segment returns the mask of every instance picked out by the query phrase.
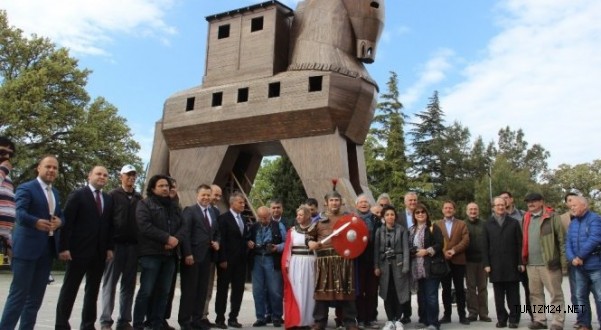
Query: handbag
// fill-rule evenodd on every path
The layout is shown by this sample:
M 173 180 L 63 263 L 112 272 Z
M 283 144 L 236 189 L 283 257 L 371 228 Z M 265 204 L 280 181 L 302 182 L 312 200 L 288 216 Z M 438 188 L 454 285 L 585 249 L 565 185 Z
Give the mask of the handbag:
M 430 275 L 434 277 L 442 277 L 446 275 L 450 272 L 450 268 L 447 262 L 441 257 L 430 258 Z

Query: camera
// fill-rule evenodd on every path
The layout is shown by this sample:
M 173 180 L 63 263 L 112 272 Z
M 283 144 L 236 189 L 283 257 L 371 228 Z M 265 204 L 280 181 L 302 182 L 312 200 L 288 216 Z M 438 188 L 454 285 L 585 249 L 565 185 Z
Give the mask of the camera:
M 388 260 L 396 259 L 395 258 L 396 254 L 392 248 L 390 247 L 388 247 L 384 253 L 384 258 Z

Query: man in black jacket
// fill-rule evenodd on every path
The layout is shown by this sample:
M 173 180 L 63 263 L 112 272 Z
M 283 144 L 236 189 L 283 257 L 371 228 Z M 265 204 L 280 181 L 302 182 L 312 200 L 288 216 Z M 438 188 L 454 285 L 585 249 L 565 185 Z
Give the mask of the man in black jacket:
M 135 167 L 129 164 L 122 167 L 120 175 L 121 186 L 112 190 L 109 194 L 113 199 L 114 206 L 113 221 L 114 234 L 113 239 L 115 244 L 113 260 L 107 262 L 103 276 L 102 293 L 102 313 L 100 320 L 102 330 L 111 329 L 113 322 L 112 315 L 114 307 L 116 287 L 120 277 L 120 306 L 116 329 L 120 330 L 131 329 L 133 299 L 135 290 L 137 270 L 137 237 L 138 233 L 135 214 L 137 204 L 142 198 L 140 193 L 135 190 L 135 185 L 137 174 Z
M 147 187 L 147 198 L 139 202 L 136 208 L 136 218 L 139 230 L 138 241 L 138 262 L 141 268 L 140 281 L 140 287 L 135 299 L 133 322 L 134 329 L 144 329 L 143 321 L 147 315 L 153 329 L 163 329 L 165 311 L 172 279 L 175 273 L 175 260 L 179 250 L 179 245 L 187 238 L 181 210 L 176 202 L 168 195 L 173 183 L 169 176 L 157 174 L 150 178 Z M 151 294 L 153 298 L 153 306 L 149 308 Z
M 70 329 L 69 321 L 79 288 L 84 276 L 86 277 L 86 282 L 80 330 L 93 329 L 97 314 L 97 299 L 105 263 L 113 258 L 113 226 L 112 221 L 113 207 L 112 198 L 106 193 L 102 192 L 102 188 L 106 185 L 108 177 L 107 169 L 102 166 L 95 166 L 88 174 L 88 185 L 71 193 L 65 205 L 65 221 L 59 242 L 59 255 L 60 259 L 67 262 L 66 272 L 57 303 L 55 329 Z

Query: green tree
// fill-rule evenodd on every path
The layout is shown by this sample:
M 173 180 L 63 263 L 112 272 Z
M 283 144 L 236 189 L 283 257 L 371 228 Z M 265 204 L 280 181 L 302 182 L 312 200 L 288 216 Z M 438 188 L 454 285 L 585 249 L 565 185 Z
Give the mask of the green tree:
M 257 207 L 268 202 L 270 199 L 275 198 L 282 200 L 284 208 L 284 216 L 294 218 L 296 209 L 301 204 L 308 199 L 301 180 L 288 157 L 282 156 L 272 160 L 268 159 L 265 160 L 258 172 L 250 194 L 252 201 L 260 203 L 253 206 Z
M 468 203 L 474 199 L 474 186 L 477 179 L 471 170 L 470 153 L 472 150 L 470 130 L 459 122 L 455 122 L 444 130 L 443 139 L 443 148 L 442 153 L 438 156 L 441 160 L 441 177 L 442 179 L 440 193 L 445 199 L 450 199 L 454 201 L 460 206 L 459 210 Z
M 592 200 L 591 206 L 597 210 L 601 209 L 600 205 L 601 201 L 601 158 L 588 163 L 583 163 L 575 165 L 563 164 L 559 165 L 557 169 L 547 172 L 544 177 L 547 182 L 558 190 L 561 195 L 571 191 L 577 191 L 588 197 Z
M 29 38 L 25 37 L 20 29 L 9 26 L 6 12 L 0 10 L 0 108 L 4 114 L 0 117 L 0 134 L 7 136 L 17 144 L 18 153 L 14 163 L 15 169 L 12 176 L 16 184 L 35 177 L 36 160 L 43 154 L 52 154 L 57 156 L 61 165 L 59 178 L 55 184 L 65 199 L 67 193 L 86 182 L 87 174 L 93 165 L 100 164 L 106 166 L 110 173 L 115 175 L 124 163 L 136 164 L 141 171 L 141 160 L 135 155 L 140 147 L 133 139 L 124 118 L 118 115 L 115 107 L 101 97 L 90 103 L 90 98 L 85 89 L 90 70 L 78 68 L 78 61 L 70 56 L 66 48 L 57 48 L 50 40 L 33 35 Z
M 507 127 L 500 129 L 498 133 L 498 146 L 497 153 L 502 155 L 511 163 L 514 168 L 521 169 L 527 169 L 530 173 L 531 178 L 536 180 L 541 175 L 548 170 L 547 160 L 550 156 L 549 152 L 539 144 L 534 144 L 532 147 L 528 148 L 528 143 L 524 138 L 525 135 L 521 128 L 514 132 L 508 125 Z
M 375 181 L 370 181 L 376 196 L 381 193 L 386 192 L 390 194 L 393 204 L 402 205 L 404 194 L 407 190 L 408 183 L 406 174 L 409 164 L 405 153 L 406 149 L 404 132 L 405 116 L 401 111 L 403 106 L 399 99 L 398 82 L 398 75 L 394 72 L 390 72 L 390 77 L 387 83 L 388 90 L 380 96 L 380 101 L 377 106 L 373 125 L 370 131 L 370 140 L 368 146 L 365 150 L 367 159 L 369 158 L 367 170 L 372 172 L 367 175 Z
M 480 207 L 482 216 L 490 215 L 492 209 L 491 204 L 490 196 L 495 197 L 499 195 L 501 191 L 510 191 L 514 197 L 514 201 L 517 207 L 523 210 L 526 208 L 523 198 L 528 192 L 535 191 L 541 192 L 542 188 L 530 178 L 530 171 L 522 169 L 516 169 L 511 162 L 502 155 L 498 155 L 492 164 L 491 172 L 491 176 L 482 177 L 476 185 L 475 190 L 475 201 Z
M 445 141 L 444 140 L 444 113 L 441 109 L 437 92 L 436 90 L 430 98 L 425 110 L 416 114 L 418 122 L 412 123 L 413 127 L 408 134 L 413 138 L 411 144 L 414 153 L 410 156 L 411 164 L 411 171 L 415 179 L 416 190 L 427 198 L 433 199 L 444 194 L 442 190 L 442 184 L 444 180 L 442 176 L 442 161 L 441 156 L 443 153 Z

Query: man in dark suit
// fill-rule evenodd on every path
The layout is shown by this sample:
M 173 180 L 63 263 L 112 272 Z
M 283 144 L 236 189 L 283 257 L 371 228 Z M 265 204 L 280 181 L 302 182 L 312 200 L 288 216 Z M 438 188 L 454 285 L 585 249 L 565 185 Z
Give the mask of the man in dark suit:
M 106 260 L 112 260 L 113 254 L 113 240 L 112 225 L 113 203 L 112 198 L 106 193 L 101 191 L 108 181 L 108 173 L 106 167 L 96 166 L 88 173 L 88 185 L 71 193 L 65 205 L 65 223 L 59 245 L 60 259 L 67 262 L 67 266 L 63 284 L 59 295 L 56 312 L 55 329 L 70 329 L 69 321 L 78 290 L 84 276 L 86 277 L 86 282 L 80 330 L 93 329 L 97 314 L 97 298 Z
M 208 324 L 202 322 L 202 319 L 207 292 L 212 251 L 219 251 L 219 233 L 216 215 L 211 204 L 211 186 L 202 183 L 197 189 L 197 203 L 185 208 L 183 212 L 184 224 L 189 238 L 182 242 L 182 249 L 183 257 L 181 267 L 181 295 L 178 319 L 181 329 L 209 329 Z
M 518 328 L 520 317 L 520 300 L 519 284 L 520 274 L 525 271 L 522 258 L 522 232 L 520 223 L 508 215 L 506 210 L 507 204 L 505 199 L 500 196 L 493 199 L 493 214 L 486 223 L 483 238 L 483 258 L 484 270 L 489 274 L 489 278 L 493 285 L 497 321 L 496 328 L 506 328 L 509 321 L 509 328 Z M 509 306 L 509 313 L 504 307 Z
M 63 216 L 61 210 L 58 193 L 52 186 L 58 174 L 58 160 L 53 156 L 43 156 L 37 167 L 38 177 L 19 186 L 16 192 L 16 224 L 13 234 L 13 255 L 12 264 L 13 278 L 0 323 L 0 329 L 14 329 L 20 319 L 20 329 L 33 329 L 35 325 L 38 311 L 42 303 L 46 288 L 53 258 L 56 257 L 58 241 L 60 234 L 57 230 L 63 222 Z
M 208 311 L 210 303 L 212 297 L 216 271 L 215 264 L 217 262 L 218 256 L 217 251 L 212 251 L 211 256 L 208 273 L 209 273 L 207 292 L 204 307 L 202 323 L 206 326 L 215 327 L 215 325 L 209 321 L 208 316 Z M 215 219 L 217 219 L 221 213 L 219 206 L 222 196 L 222 189 L 216 184 L 211 184 L 211 207 L 216 215 Z
M 215 305 L 216 319 L 215 323 L 217 328 L 225 329 L 229 326 L 239 328 L 242 326 L 237 320 L 243 296 L 246 273 L 247 259 L 248 249 L 247 245 L 248 229 L 241 215 L 245 207 L 245 201 L 244 197 L 241 193 L 235 192 L 229 197 L 229 210 L 218 217 L 218 221 L 221 241 L 218 260 L 219 264 L 217 268 L 217 289 Z M 227 294 L 231 283 L 230 308 L 230 312 L 227 326 L 225 323 L 225 317 Z

